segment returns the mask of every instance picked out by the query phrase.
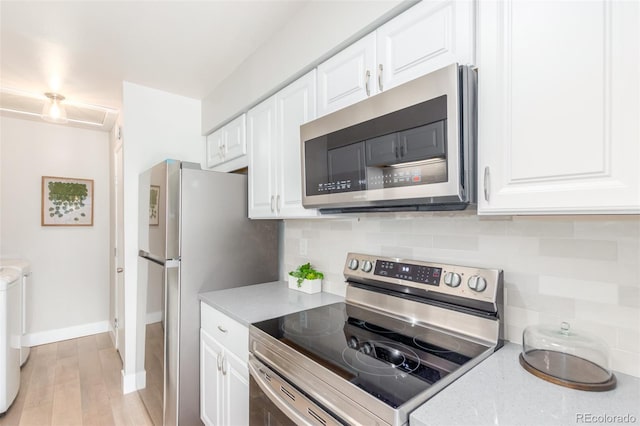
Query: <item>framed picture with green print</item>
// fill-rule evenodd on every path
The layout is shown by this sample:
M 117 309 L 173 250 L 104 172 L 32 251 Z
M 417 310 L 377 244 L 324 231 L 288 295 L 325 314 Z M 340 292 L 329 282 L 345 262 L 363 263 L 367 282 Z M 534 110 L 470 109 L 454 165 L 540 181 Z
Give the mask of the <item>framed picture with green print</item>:
M 41 226 L 93 226 L 93 189 L 94 181 L 89 179 L 60 177 L 42 176 L 42 193 Z

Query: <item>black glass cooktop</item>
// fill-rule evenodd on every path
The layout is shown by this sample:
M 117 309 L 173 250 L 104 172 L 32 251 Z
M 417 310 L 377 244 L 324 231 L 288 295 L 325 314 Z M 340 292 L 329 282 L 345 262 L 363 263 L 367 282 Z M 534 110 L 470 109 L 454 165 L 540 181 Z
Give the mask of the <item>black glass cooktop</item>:
M 427 327 L 400 320 L 346 303 L 337 303 L 252 324 L 254 326 L 304 355 L 393 407 L 397 408 L 488 349 L 488 347 Z

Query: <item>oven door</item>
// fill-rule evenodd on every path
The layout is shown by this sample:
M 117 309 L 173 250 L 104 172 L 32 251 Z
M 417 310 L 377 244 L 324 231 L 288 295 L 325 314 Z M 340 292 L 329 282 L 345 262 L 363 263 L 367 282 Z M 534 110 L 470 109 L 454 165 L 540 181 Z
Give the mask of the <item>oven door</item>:
M 292 385 L 250 353 L 249 360 L 250 382 L 250 425 L 257 426 L 294 426 L 298 425 L 313 426 L 329 426 L 346 424 L 328 413 L 316 403 L 310 399 L 301 391 Z

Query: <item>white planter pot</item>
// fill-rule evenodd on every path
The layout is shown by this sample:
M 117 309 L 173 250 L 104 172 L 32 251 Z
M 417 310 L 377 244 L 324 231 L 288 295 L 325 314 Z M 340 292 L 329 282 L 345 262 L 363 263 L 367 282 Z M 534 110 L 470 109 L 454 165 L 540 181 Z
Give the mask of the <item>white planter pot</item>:
M 298 287 L 297 278 L 293 277 L 289 275 L 288 278 L 288 285 L 289 289 L 291 289 L 303 292 L 310 294 L 321 292 L 322 288 L 321 284 L 322 280 L 321 279 L 309 280 L 305 280 L 302 282 L 300 287 Z

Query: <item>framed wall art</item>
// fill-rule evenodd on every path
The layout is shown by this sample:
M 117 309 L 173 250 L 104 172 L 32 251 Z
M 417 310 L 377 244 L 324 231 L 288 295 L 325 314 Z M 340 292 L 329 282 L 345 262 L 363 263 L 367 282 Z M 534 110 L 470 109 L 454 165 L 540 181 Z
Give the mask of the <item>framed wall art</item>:
M 42 193 L 41 226 L 93 226 L 93 180 L 85 179 L 60 177 L 42 176 Z
M 150 185 L 149 216 L 149 226 L 159 226 L 159 210 L 158 205 L 159 207 L 160 191 L 160 186 L 154 185 Z

